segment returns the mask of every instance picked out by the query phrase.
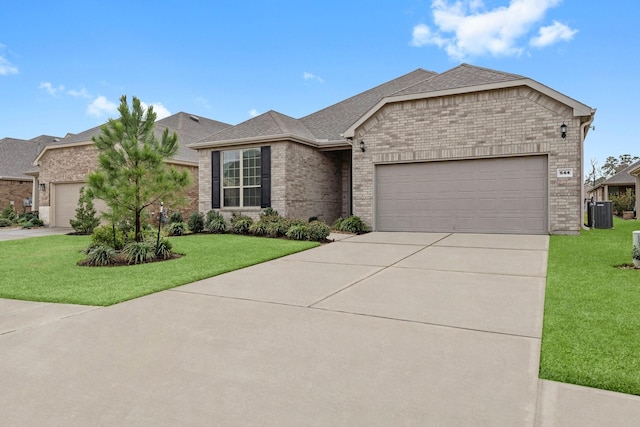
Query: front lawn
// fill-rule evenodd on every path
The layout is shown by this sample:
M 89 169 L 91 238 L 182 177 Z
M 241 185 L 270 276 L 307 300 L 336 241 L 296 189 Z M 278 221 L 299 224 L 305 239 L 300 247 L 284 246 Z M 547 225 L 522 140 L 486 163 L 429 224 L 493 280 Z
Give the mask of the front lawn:
M 551 236 L 550 240 L 540 372 L 540 378 L 633 394 L 640 395 L 640 270 L 618 269 L 613 266 L 631 263 L 632 230 L 640 230 L 640 221 L 624 221 L 614 217 L 614 229 L 597 229 L 581 232 L 580 236 Z
M 86 256 L 80 252 L 90 243 L 90 236 L 52 236 L 0 242 L 0 298 L 104 306 L 113 304 L 217 275 L 311 248 L 319 244 L 314 242 L 298 241 L 230 235 L 215 235 L 204 234 L 170 238 L 175 253 L 185 254 L 180 259 L 139 265 L 116 267 L 81 267 L 75 264 Z

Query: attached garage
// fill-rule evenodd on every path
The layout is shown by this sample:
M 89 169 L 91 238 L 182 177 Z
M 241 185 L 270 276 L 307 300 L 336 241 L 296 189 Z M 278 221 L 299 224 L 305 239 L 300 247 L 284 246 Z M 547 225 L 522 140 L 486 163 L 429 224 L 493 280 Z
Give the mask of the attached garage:
M 454 232 L 483 233 L 548 234 L 548 179 L 547 156 L 536 156 L 392 164 L 380 164 L 375 166 L 375 230 L 382 231 Z
M 51 226 L 60 227 L 70 227 L 70 220 L 75 218 L 76 212 L 78 205 L 80 190 L 87 183 L 60 183 L 52 185 L 53 189 L 52 195 L 53 199 L 53 214 Z M 98 213 L 106 206 L 102 200 L 94 200 L 94 207 Z

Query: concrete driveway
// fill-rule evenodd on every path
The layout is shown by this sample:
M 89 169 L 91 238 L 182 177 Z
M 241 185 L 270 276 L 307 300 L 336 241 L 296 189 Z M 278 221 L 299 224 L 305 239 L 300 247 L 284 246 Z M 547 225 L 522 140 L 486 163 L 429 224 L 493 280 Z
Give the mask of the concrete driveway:
M 19 228 L 0 228 L 0 241 L 20 239 L 34 237 L 40 237 L 50 235 L 68 234 L 74 232 L 73 228 L 59 227 L 37 227 L 29 229 Z
M 640 420 L 640 400 L 635 397 L 538 380 L 538 373 L 548 242 L 547 236 L 379 233 L 356 236 L 287 257 L 106 308 L 85 307 L 0 300 L 0 362 L 2 422 L 8 425 L 164 425 L 375 426 L 508 426 L 627 425 L 630 420 Z

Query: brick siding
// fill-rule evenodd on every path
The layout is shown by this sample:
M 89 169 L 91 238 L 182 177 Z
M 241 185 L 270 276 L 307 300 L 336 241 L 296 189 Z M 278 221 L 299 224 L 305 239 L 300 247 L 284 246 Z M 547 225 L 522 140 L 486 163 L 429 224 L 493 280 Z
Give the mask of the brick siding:
M 583 174 L 580 153 L 580 118 L 574 118 L 570 108 L 528 87 L 513 88 L 388 104 L 356 129 L 354 144 L 364 139 L 367 152 L 353 151 L 353 193 L 354 213 L 370 225 L 374 222 L 374 164 L 484 158 L 541 154 L 548 154 L 548 187 L 549 233 L 579 233 L 581 221 L 580 215 L 582 178 Z M 556 178 L 557 168 L 573 168 L 573 178 Z M 560 137 L 560 125 L 564 122 L 568 127 L 566 140 Z
M 32 208 L 23 206 L 23 200 L 32 197 L 33 182 L 29 180 L 8 180 L 2 179 L 0 182 L 0 211 L 13 204 L 13 208 L 16 213 L 30 212 Z

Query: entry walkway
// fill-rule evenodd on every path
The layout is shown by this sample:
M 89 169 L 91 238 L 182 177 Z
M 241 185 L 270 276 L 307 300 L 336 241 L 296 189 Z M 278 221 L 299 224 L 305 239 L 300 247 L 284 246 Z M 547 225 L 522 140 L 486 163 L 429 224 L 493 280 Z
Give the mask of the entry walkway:
M 342 236 L 343 240 L 290 256 L 106 308 L 84 307 L 48 322 L 17 322 L 0 337 L 3 421 L 11 425 L 226 425 L 320 426 L 332 425 L 543 426 L 628 425 L 640 420 L 640 398 L 540 380 L 538 374 L 548 242 L 547 236 L 392 233 L 372 233 L 360 236 Z M 0 331 L 4 317 L 0 309 Z

